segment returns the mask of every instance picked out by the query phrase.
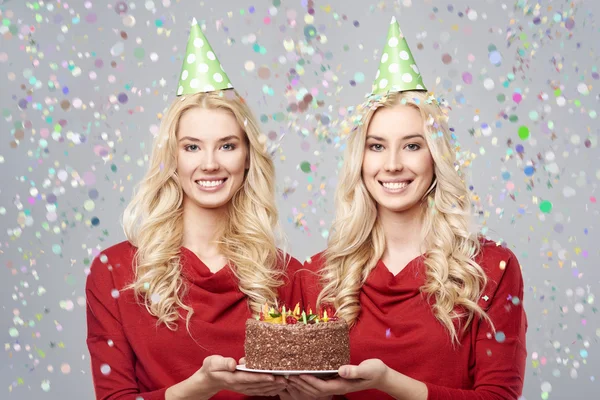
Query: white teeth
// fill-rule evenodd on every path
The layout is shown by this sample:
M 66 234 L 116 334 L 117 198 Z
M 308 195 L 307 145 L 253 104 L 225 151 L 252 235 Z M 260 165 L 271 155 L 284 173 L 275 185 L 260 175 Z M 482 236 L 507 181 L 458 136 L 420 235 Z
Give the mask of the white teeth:
M 408 182 L 382 182 L 383 186 L 386 188 L 394 190 L 400 189 L 405 187 L 410 183 Z
M 224 181 L 225 180 L 220 180 L 218 181 L 196 181 L 197 184 L 204 187 L 214 187 L 219 185 L 223 183 Z

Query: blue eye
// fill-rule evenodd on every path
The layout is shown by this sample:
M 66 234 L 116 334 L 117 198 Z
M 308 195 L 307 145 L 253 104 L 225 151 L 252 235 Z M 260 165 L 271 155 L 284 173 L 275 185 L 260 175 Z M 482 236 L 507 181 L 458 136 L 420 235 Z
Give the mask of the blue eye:
M 405 147 L 410 151 L 416 151 L 420 149 L 421 147 L 420 145 L 416 144 L 412 143 L 414 144 L 409 144 Z
M 198 146 L 194 144 L 191 144 L 184 146 L 184 148 L 186 151 L 190 151 L 193 152 L 197 150 L 198 150 Z
M 233 151 L 236 147 L 235 145 L 231 143 L 227 143 L 222 146 L 224 150 L 229 151 Z
M 371 149 L 371 150 L 379 152 L 383 150 L 384 148 L 382 144 L 373 144 L 368 147 Z

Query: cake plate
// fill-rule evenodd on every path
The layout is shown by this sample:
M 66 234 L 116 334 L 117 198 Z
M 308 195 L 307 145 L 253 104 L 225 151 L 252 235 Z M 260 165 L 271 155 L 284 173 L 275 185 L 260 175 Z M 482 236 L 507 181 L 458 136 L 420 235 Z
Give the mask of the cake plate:
M 246 367 L 244 363 L 236 366 L 236 370 L 257 373 L 262 373 L 274 375 L 279 375 L 287 377 L 294 375 L 310 375 L 318 377 L 324 379 L 332 378 L 338 375 L 338 370 L 267 370 L 251 369 Z

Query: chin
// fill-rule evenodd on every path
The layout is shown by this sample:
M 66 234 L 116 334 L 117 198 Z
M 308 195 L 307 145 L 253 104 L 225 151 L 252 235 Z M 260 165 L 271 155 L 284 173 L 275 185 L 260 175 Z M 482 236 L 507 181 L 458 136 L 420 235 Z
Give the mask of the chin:
M 222 203 L 212 204 L 207 204 L 197 203 L 198 207 L 205 209 L 217 209 L 223 206 L 226 203 L 220 204 Z
M 223 201 L 208 201 L 210 202 L 204 201 L 196 201 L 196 203 L 199 207 L 207 209 L 215 209 L 220 208 L 226 205 L 227 205 L 230 200 L 225 200 Z
M 418 202 L 408 202 L 404 201 L 400 202 L 388 199 L 383 200 L 378 202 L 379 207 L 382 207 L 390 211 L 398 213 L 408 211 L 413 209 L 419 206 Z
M 198 208 L 207 209 L 215 209 L 220 208 L 226 205 L 231 199 L 223 198 L 206 199 L 207 196 L 194 196 L 189 198 L 191 205 Z

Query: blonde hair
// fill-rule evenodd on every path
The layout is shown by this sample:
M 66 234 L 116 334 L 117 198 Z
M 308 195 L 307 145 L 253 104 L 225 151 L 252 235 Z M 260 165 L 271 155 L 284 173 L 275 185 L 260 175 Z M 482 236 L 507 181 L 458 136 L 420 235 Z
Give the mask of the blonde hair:
M 400 103 L 417 109 L 423 119 L 426 141 L 434 161 L 434 181 L 422 201 L 426 280 L 420 291 L 430 300 L 432 296 L 436 299 L 432 306 L 435 317 L 447 330 L 453 343 L 458 343 L 461 326 L 463 333 L 476 315 L 489 320 L 487 315 L 477 302 L 486 283 L 485 271 L 473 260 L 480 250 L 480 243 L 476 234 L 471 233 L 471 206 L 466 185 L 459 175 L 455 151 L 451 145 L 445 116 L 437 103 L 430 100 L 424 92 L 410 91 L 390 94 L 368 108 L 362 117 L 361 124 L 349 139 L 340 174 L 341 178 L 335 193 L 335 204 L 336 212 L 327 249 L 324 253 L 325 264 L 321 272 L 323 288 L 317 300 L 317 304 L 330 303 L 337 309 L 337 315 L 352 325 L 357 321 L 360 312 L 359 293 L 369 274 L 384 254 L 385 238 L 382 226 L 377 217 L 377 206 L 362 180 L 361 173 L 367 131 L 372 118 L 379 107 L 388 108 Z
M 185 112 L 193 108 L 222 109 L 231 112 L 244 132 L 248 143 L 250 165 L 241 188 L 235 193 L 228 206 L 228 217 L 219 242 L 219 250 L 226 258 L 239 282 L 240 290 L 247 296 L 251 312 L 256 316 L 265 302 L 275 303 L 277 296 L 276 288 L 282 284 L 282 272 L 276 268 L 281 255 L 276 246 L 276 232 L 279 232 L 278 213 L 275 204 L 275 178 L 274 165 L 266 150 L 265 141 L 249 108 L 241 98 L 232 91 L 201 93 L 175 99 L 161 122 L 160 132 L 154 143 L 149 169 L 140 183 L 132 200 L 124 212 L 123 223 L 126 236 L 137 249 L 135 256 L 135 281 L 125 289 L 134 289 L 136 297 L 141 298 L 148 312 L 158 318 L 157 324 L 164 323 L 170 330 L 176 330 L 181 308 L 187 311 L 186 324 L 189 332 L 189 322 L 194 310 L 183 301 L 186 289 L 181 270 L 180 255 L 183 233 L 183 191 L 176 174 L 177 162 L 177 133 L 180 119 Z

